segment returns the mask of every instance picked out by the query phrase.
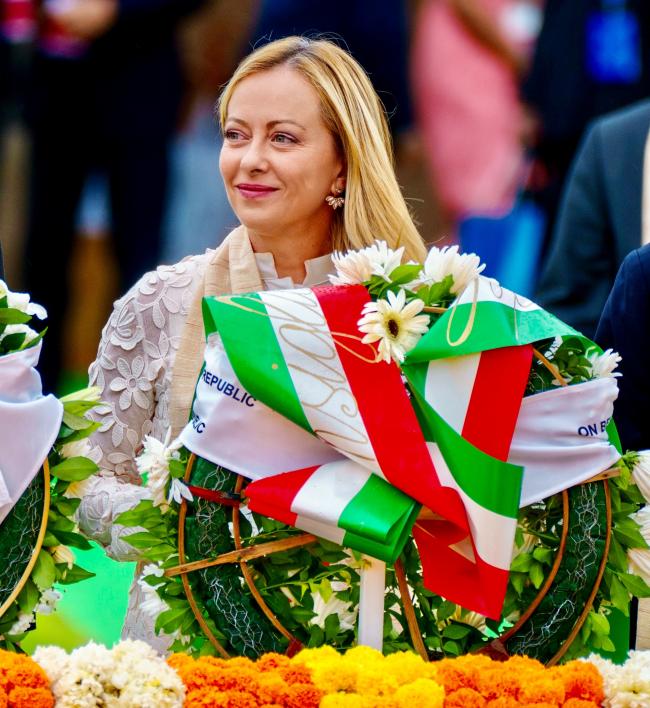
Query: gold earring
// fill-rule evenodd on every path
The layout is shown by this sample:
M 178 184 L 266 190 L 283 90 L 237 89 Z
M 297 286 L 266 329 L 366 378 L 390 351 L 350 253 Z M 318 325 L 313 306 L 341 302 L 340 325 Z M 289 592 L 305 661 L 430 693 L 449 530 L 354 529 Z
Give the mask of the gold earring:
M 344 197 L 338 196 L 328 195 L 325 199 L 326 203 L 330 206 L 335 210 L 344 205 L 345 201 Z M 337 195 L 339 195 L 344 191 L 341 189 L 337 189 Z

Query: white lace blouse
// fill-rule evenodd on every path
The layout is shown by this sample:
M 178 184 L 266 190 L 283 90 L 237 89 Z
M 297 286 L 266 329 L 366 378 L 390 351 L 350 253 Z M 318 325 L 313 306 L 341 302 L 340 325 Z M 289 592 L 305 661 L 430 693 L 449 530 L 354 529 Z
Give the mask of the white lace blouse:
M 189 257 L 172 266 L 163 266 L 145 275 L 115 304 L 113 312 L 103 331 L 97 358 L 89 370 L 91 385 L 99 387 L 105 405 L 95 416 L 103 425 L 91 438 L 93 449 L 91 455 L 100 465 L 100 473 L 88 481 L 79 510 L 80 529 L 104 546 L 109 557 L 123 561 L 138 561 L 138 552 L 121 538 L 132 530 L 113 523 L 114 518 L 149 495 L 141 485 L 134 460 L 147 434 L 163 441 L 169 428 L 169 400 L 172 369 L 181 334 L 196 284 L 202 282 L 204 271 L 213 253 L 209 251 L 202 255 Z M 140 609 L 143 599 L 136 577 L 131 588 L 123 636 L 143 640 L 162 651 L 168 644 L 168 638 L 155 636 L 153 619 Z M 264 287 L 269 290 L 291 288 L 295 285 L 290 277 L 277 277 L 272 254 L 254 254 Z M 331 258 L 327 255 L 306 262 L 305 287 L 325 283 L 332 267 Z

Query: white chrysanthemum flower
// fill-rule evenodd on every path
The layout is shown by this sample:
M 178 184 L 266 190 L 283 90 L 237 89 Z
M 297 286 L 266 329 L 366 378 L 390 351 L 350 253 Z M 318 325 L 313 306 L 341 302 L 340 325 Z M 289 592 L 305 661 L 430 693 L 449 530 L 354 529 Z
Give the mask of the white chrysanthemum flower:
M 389 362 L 393 359 L 397 362 L 402 362 L 407 352 L 412 349 L 420 338 L 428 330 L 429 320 L 428 315 L 419 315 L 424 305 L 423 301 L 415 299 L 407 304 L 404 291 L 400 290 L 396 296 L 391 290 L 387 294 L 388 300 L 381 299 L 376 302 L 367 303 L 362 310 L 362 317 L 358 322 L 359 330 L 365 334 L 362 343 L 370 343 L 379 342 L 379 353 L 384 361 Z
M 352 285 L 361 284 L 369 280 L 373 273 L 373 263 L 363 249 L 362 251 L 347 251 L 346 253 L 336 252 L 332 253 L 332 261 L 338 274 L 329 276 L 330 282 L 335 285 Z
M 650 549 L 630 548 L 627 553 L 629 565 L 629 571 L 639 576 L 648 584 L 650 584 Z M 650 505 L 646 505 L 630 517 L 640 526 L 639 531 L 647 543 L 650 544 Z
M 159 564 L 149 563 L 143 567 L 142 573 L 142 577 L 150 576 L 151 575 L 160 578 L 164 576 L 164 570 Z
M 46 673 L 51 684 L 55 683 L 62 675 L 68 663 L 68 655 L 62 648 L 55 646 L 38 646 L 32 656 L 32 657 L 43 669 Z
M 18 635 L 28 631 L 33 623 L 35 619 L 33 613 L 21 613 L 16 621 L 10 628 L 7 633 L 10 636 Z
M 353 607 L 351 602 L 346 602 L 339 599 L 334 591 L 326 602 L 319 592 L 312 592 L 313 604 L 313 610 L 317 615 L 310 620 L 310 624 L 319 626 L 324 629 L 327 617 L 333 614 L 338 616 L 341 629 L 345 631 L 354 629 L 356 625 L 358 611 L 358 607 Z M 336 584 L 332 582 L 333 590 L 336 590 Z
M 59 545 L 51 547 L 49 550 L 52 554 L 55 564 L 66 564 L 70 569 L 74 565 L 75 559 L 74 553 L 66 545 Z
M 405 248 L 401 247 L 395 250 L 390 248 L 385 241 L 377 241 L 371 245 L 367 247 L 362 251 L 369 260 L 372 266 L 372 274 L 380 276 L 390 283 L 390 275 L 401 263 Z
M 635 483 L 641 492 L 647 503 L 650 504 L 650 451 L 645 450 L 638 453 L 638 457 L 632 472 L 632 476 Z
M 52 614 L 55 609 L 57 604 L 62 597 L 62 593 L 52 588 L 48 588 L 41 595 L 38 604 L 36 605 L 35 612 L 46 615 Z
M 43 320 L 47 317 L 47 313 L 44 307 L 35 303 L 30 302 L 30 295 L 26 293 L 14 292 L 10 290 L 4 280 L 0 280 L 0 297 L 7 296 L 7 306 L 33 316 L 35 315 L 38 319 Z
M 608 708 L 647 708 L 650 704 L 650 651 L 630 651 L 628 659 L 623 665 L 617 665 L 596 655 L 592 654 L 587 659 L 597 667 L 603 678 L 605 698 L 603 705 Z
M 160 506 L 164 512 L 169 506 L 166 493 L 166 489 L 170 474 L 169 469 L 169 462 L 173 459 L 180 459 L 179 451 L 182 443 L 178 439 L 171 443 L 171 428 L 167 433 L 164 443 L 151 436 L 146 436 L 144 440 L 143 451 L 136 459 L 136 463 L 138 470 L 141 475 L 147 474 L 147 486 L 150 490 L 154 506 Z
M 451 294 L 457 294 L 465 289 L 469 283 L 476 279 L 485 268 L 485 264 L 480 264 L 480 258 L 475 254 L 458 254 L 458 245 L 439 248 L 434 246 L 430 250 L 424 263 L 423 270 L 418 279 L 407 286 L 410 290 L 422 285 L 430 285 L 441 282 L 450 274 L 453 280 L 450 290 Z
M 592 379 L 611 377 L 617 377 L 621 376 L 620 372 L 613 373 L 621 360 L 620 355 L 611 349 L 608 349 L 601 354 L 596 351 L 587 352 L 587 357 L 591 363 L 592 373 Z

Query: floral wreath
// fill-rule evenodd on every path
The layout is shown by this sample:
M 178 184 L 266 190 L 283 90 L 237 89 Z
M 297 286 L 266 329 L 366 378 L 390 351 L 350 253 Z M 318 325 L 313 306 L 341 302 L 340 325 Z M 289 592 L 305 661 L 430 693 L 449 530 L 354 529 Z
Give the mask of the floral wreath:
M 89 550 L 90 544 L 79 532 L 75 516 L 81 500 L 83 482 L 99 469 L 88 456 L 90 448 L 87 438 L 100 425 L 87 418 L 87 413 L 99 404 L 98 389 L 85 389 L 61 398 L 57 404 L 49 397 L 55 408 L 60 409 L 61 423 L 52 446 L 32 480 L 17 499 L 13 499 L 10 510 L 0 516 L 0 565 L 3 569 L 0 584 L 0 648 L 18 651 L 20 643 L 36 625 L 36 615 L 51 614 L 62 595 L 55 586 L 76 583 L 95 575 L 76 564 L 72 547 Z M 42 320 L 47 316 L 44 308 L 30 301 L 29 295 L 10 291 L 4 282 L 0 280 L 0 371 L 6 363 L 10 368 L 27 355 L 35 364 L 44 330 L 38 333 L 28 325 L 34 316 Z M 7 379 L 13 393 L 24 398 L 25 390 L 18 390 L 10 372 Z M 32 377 L 38 381 L 36 398 L 41 401 L 40 379 L 30 368 Z M 5 416 L 3 426 L 9 422 Z
M 161 442 L 149 437 L 137 462 L 152 496 L 118 518 L 118 523 L 143 529 L 124 538 L 140 552 L 147 563 L 139 583 L 147 598 L 142 609 L 156 619 L 155 630 L 173 636 L 172 650 L 255 656 L 267 651 L 293 651 L 300 646 L 314 647 L 326 643 L 341 649 L 355 644 L 360 572 L 366 562 L 361 554 L 303 533 L 245 507 L 244 479 L 189 452 L 178 440 Z M 479 650 L 527 654 L 546 662 L 583 655 L 594 649 L 613 651 L 608 618 L 613 607 L 627 614 L 630 596 L 650 597 L 650 512 L 641 506 L 650 498 L 650 464 L 646 453 L 628 452 L 602 475 L 521 509 L 502 617 L 492 621 L 432 593 L 422 583 L 420 558 L 412 539 L 406 543 L 397 562 L 387 570 L 384 610 L 384 652 L 413 648 L 426 658 L 442 658 Z M 378 358 L 400 364 L 423 336 L 477 282 L 483 268 L 475 254 L 459 254 L 457 247 L 431 250 L 424 264 L 401 264 L 403 249 L 392 250 L 381 242 L 363 250 L 334 255 L 334 285 L 364 285 L 373 300 L 365 305 L 358 324 L 364 343 L 377 344 Z M 620 358 L 576 334 L 567 334 L 533 342 L 535 355 L 526 386 L 526 396 L 617 375 L 614 371 Z

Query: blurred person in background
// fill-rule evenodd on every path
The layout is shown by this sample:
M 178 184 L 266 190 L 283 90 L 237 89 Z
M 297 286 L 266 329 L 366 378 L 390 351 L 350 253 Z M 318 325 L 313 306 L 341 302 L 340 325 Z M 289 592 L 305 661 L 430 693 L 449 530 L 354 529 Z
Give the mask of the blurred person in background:
M 522 172 L 523 156 L 521 141 L 523 116 L 518 98 L 518 80 L 525 68 L 529 49 L 539 23 L 537 3 L 518 0 L 428 0 L 422 4 L 417 20 L 412 56 L 412 82 L 417 115 L 433 179 L 452 231 L 460 220 L 470 215 L 506 212 L 512 207 Z
M 522 87 L 522 96 L 528 108 L 530 119 L 538 124 L 535 146 L 536 164 L 536 199 L 547 215 L 546 246 L 548 250 L 565 179 L 587 124 L 594 118 L 650 96 L 650 3 L 646 0 L 546 0 L 543 25 L 537 42 L 530 69 Z
M 650 100 L 644 100 L 596 120 L 587 132 L 568 177 L 558 215 L 549 259 L 541 280 L 537 298 L 541 305 L 592 339 L 618 270 L 626 256 L 643 243 L 650 243 Z
M 201 4 L 201 0 L 46 0 L 38 3 L 37 32 L 27 104 L 27 118 L 32 140 L 32 168 L 25 264 L 25 283 L 33 298 L 48 307 L 50 331 L 40 364 L 46 389 L 55 389 L 60 369 L 63 323 L 68 296 L 67 277 L 77 211 L 85 181 L 94 169 L 106 174 L 110 196 L 111 232 L 118 263 L 121 288 L 127 287 L 158 262 L 168 174 L 167 150 L 169 139 L 175 129 L 184 85 L 175 44 L 175 32 L 180 21 Z

